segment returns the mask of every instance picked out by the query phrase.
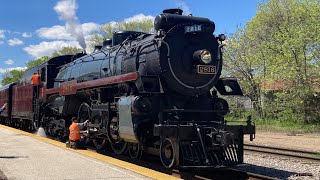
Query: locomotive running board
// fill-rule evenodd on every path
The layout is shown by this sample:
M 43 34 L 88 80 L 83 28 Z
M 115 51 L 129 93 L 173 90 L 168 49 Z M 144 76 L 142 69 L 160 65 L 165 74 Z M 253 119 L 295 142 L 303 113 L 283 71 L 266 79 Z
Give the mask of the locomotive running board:
M 55 94 L 59 93 L 61 95 L 71 95 L 76 94 L 78 90 L 90 88 L 99 87 L 107 85 L 109 85 L 121 83 L 132 81 L 136 81 L 140 75 L 136 72 L 131 72 L 133 73 L 129 73 L 115 76 L 98 79 L 79 83 L 75 80 L 70 81 L 62 83 L 61 83 L 60 87 L 45 90 L 45 94 L 49 95 L 50 94 Z

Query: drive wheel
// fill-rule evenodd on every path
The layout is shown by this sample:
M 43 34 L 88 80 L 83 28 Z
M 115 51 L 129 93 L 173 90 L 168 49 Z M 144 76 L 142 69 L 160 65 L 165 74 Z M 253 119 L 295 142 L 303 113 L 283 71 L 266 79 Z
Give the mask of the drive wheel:
M 175 150 L 174 146 L 172 142 L 169 138 L 167 138 L 161 143 L 160 148 L 160 158 L 163 165 L 167 168 L 171 168 L 175 167 L 176 163 L 176 157 Z
M 93 141 L 93 143 L 95 147 L 97 150 L 101 150 L 105 148 L 107 143 L 106 144 L 107 140 L 104 138 L 96 137 Z
M 82 103 L 79 108 L 78 112 L 78 116 L 77 118 L 79 123 L 82 123 L 87 120 L 90 120 L 91 116 L 91 110 L 90 106 L 86 103 Z
M 117 117 L 113 117 L 111 121 L 109 121 L 107 126 L 108 130 L 108 137 L 110 141 L 110 145 L 113 151 L 118 155 L 123 154 L 127 149 L 127 145 L 128 143 L 122 139 L 119 135 L 119 121 Z
M 128 152 L 131 158 L 136 159 L 140 159 L 142 155 L 143 149 L 141 145 L 136 143 L 130 143 L 128 146 Z
M 117 142 L 113 144 L 114 143 L 111 143 L 111 147 L 115 154 L 116 153 L 118 155 L 120 155 L 124 153 L 127 149 L 127 142 L 123 141 L 125 140 L 120 140 L 122 141 Z

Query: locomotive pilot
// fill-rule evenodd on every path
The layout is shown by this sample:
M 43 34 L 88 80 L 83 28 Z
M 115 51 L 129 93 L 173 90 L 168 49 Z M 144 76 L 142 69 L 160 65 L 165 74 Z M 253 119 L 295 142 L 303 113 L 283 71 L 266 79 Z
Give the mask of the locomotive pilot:
M 86 149 L 86 141 L 85 139 L 81 137 L 80 130 L 85 128 L 87 126 L 88 122 L 88 120 L 82 123 L 78 123 L 78 122 L 77 118 L 74 117 L 71 119 L 72 123 L 69 128 L 70 133 L 69 136 L 69 144 L 66 145 L 69 147 L 71 147 L 77 149 Z

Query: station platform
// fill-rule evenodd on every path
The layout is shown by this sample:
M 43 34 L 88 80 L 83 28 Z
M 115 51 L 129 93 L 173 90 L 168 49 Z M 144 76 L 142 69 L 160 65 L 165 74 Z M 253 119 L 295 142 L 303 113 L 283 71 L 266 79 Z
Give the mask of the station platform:
M 6 126 L 0 125 L 0 179 L 33 179 L 31 180 L 40 179 L 84 179 L 131 179 L 176 179 L 169 175 L 143 167 L 94 152 L 85 150 L 75 150 L 68 148 L 66 148 L 64 143 L 53 140 L 15 129 Z

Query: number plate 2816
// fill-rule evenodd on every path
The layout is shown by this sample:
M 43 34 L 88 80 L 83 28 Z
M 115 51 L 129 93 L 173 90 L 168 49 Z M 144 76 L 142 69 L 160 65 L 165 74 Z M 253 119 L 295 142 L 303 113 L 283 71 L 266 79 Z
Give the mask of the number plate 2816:
M 197 65 L 197 73 L 200 74 L 216 74 L 216 66 L 206 65 Z

